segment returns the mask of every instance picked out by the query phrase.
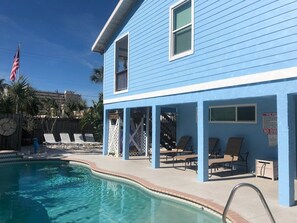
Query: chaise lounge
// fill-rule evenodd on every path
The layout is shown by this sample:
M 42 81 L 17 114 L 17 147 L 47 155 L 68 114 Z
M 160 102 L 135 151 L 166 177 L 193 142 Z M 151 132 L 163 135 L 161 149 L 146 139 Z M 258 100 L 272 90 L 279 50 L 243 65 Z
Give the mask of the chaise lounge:
M 91 133 L 85 133 L 85 137 L 86 141 L 84 141 L 90 144 L 90 145 L 97 146 L 101 145 L 101 143 L 96 141 L 95 140 L 94 135 Z
M 162 150 L 160 151 L 160 155 L 165 155 L 167 160 L 167 158 L 168 156 L 173 158 L 178 155 L 181 154 L 188 154 L 193 152 L 191 150 L 187 150 L 189 144 L 191 140 L 191 136 L 182 136 L 179 140 L 178 144 L 177 144 L 175 149 L 169 150 Z
M 68 146 L 73 147 L 77 147 L 81 144 L 76 142 L 71 141 L 70 137 L 68 133 L 60 133 L 61 142 L 63 146 L 68 147 Z
M 51 133 L 45 133 L 43 134 L 44 136 L 45 141 L 44 142 L 47 147 L 58 146 L 56 145 L 61 145 L 61 142 L 60 141 L 56 141 L 53 134 Z
M 223 166 L 227 167 L 231 169 L 231 174 L 233 174 L 233 169 L 235 164 L 240 161 L 240 151 L 243 144 L 244 138 L 242 137 L 230 137 L 228 140 L 225 153 L 223 157 L 222 158 L 214 159 L 209 159 L 209 164 L 208 164 L 211 171 L 210 176 L 212 175 L 212 171 L 214 168 L 218 168 L 219 166 Z M 247 152 L 245 159 L 242 160 L 245 161 L 246 171 L 247 169 L 247 158 L 248 154 Z
M 83 146 L 91 147 L 92 146 L 99 146 L 100 144 L 100 142 L 96 142 L 92 133 L 87 133 L 85 134 L 86 142 L 84 139 L 83 134 L 79 133 L 75 133 L 73 134 L 74 138 L 74 142 L 75 142 Z
M 180 161 L 184 162 L 184 170 L 186 170 L 187 166 L 188 163 L 190 167 L 192 162 L 197 162 L 198 154 L 185 154 L 187 155 L 183 155 L 175 156 L 175 158 L 173 163 L 173 167 L 175 167 L 175 163 Z M 219 144 L 219 139 L 217 138 L 212 137 L 207 141 L 209 141 L 208 146 L 209 152 L 209 156 L 210 158 L 214 158 L 218 156 L 219 151 L 217 148 L 218 142 Z
M 162 155 L 166 157 L 166 161 L 168 157 L 172 157 L 173 158 L 177 155 L 184 154 L 188 154 L 192 153 L 192 151 L 187 149 L 189 146 L 191 140 L 191 136 L 182 136 L 179 140 L 176 146 L 176 148 L 169 150 L 168 149 L 160 150 L 160 156 L 162 156 Z M 149 153 L 149 161 L 151 161 L 151 153 Z

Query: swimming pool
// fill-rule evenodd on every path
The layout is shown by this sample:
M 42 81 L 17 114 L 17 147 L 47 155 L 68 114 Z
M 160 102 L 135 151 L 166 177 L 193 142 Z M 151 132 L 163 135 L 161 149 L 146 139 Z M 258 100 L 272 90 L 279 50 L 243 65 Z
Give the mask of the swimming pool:
M 67 162 L 30 162 L 26 163 L 19 163 L 0 165 L 0 222 L 22 222 L 26 223 L 67 222 L 91 222 L 110 223 L 114 222 L 129 223 L 147 223 L 186 222 L 188 223 L 197 222 L 201 223 L 206 222 L 210 223 L 221 222 L 220 218 L 196 207 L 152 194 L 141 188 L 133 185 L 100 177 L 91 173 L 89 169 L 84 167 L 70 164 Z

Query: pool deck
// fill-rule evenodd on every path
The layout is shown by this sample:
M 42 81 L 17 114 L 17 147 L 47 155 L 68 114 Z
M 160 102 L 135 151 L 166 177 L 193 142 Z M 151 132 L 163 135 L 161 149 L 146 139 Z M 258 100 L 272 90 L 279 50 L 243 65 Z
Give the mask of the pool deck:
M 222 213 L 230 193 L 234 186 L 240 183 L 249 183 L 254 185 L 260 189 L 263 194 L 276 222 L 282 222 L 291 223 L 296 222 L 297 216 L 297 205 L 290 207 L 285 207 L 278 204 L 278 181 L 274 181 L 262 178 L 257 178 L 251 173 L 246 174 L 240 173 L 236 173 L 232 176 L 227 172 L 219 172 L 211 177 L 209 181 L 202 183 L 197 180 L 197 175 L 195 170 L 189 169 L 185 171 L 173 168 L 171 162 L 166 162 L 162 159 L 161 167 L 157 169 L 153 169 L 147 157 L 132 157 L 128 160 L 109 156 L 102 156 L 100 150 L 89 150 L 86 148 L 83 150 L 63 150 L 47 149 L 46 153 L 42 153 L 35 155 L 26 154 L 28 159 L 42 159 L 47 158 L 64 159 L 86 163 L 94 170 L 111 175 L 119 176 L 130 179 L 137 182 L 150 189 L 179 197 L 183 197 L 191 201 L 198 202 L 215 210 Z M 227 216 L 234 222 L 246 222 L 257 223 L 270 222 L 263 206 L 256 192 L 250 188 L 244 187 L 239 189 L 236 193 Z M 297 183 L 295 180 L 295 193 L 297 190 Z

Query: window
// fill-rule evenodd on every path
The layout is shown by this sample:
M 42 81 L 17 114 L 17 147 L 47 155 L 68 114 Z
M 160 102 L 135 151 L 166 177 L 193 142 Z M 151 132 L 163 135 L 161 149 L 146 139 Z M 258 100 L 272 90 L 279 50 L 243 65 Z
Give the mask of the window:
M 237 121 L 240 122 L 255 122 L 256 118 L 256 111 L 255 106 L 239 106 L 241 107 L 237 107 Z
M 211 121 L 213 121 L 234 122 L 236 114 L 235 116 L 236 110 L 235 112 L 235 107 L 219 107 L 215 108 L 211 108 Z
M 231 105 L 229 106 L 216 106 L 210 107 L 209 112 L 209 118 L 210 122 L 215 123 L 215 122 L 226 123 L 256 123 L 256 105 Z
M 170 59 L 176 59 L 193 53 L 193 6 L 191 0 L 184 0 L 176 4 L 170 8 L 170 51 Z
M 128 76 L 128 35 L 127 35 L 122 38 L 116 41 L 115 48 L 115 92 L 119 92 L 122 91 L 127 90 Z

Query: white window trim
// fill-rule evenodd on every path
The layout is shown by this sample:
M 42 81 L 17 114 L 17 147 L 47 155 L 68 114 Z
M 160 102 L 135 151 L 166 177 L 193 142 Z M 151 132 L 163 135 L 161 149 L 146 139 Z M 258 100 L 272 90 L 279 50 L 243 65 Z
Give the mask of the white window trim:
M 236 104 L 234 105 L 229 105 L 211 106 L 209 108 L 209 123 L 214 123 L 231 124 L 257 124 L 257 104 Z M 235 121 L 211 121 L 211 117 L 210 116 L 212 107 L 213 108 L 227 108 L 230 107 L 235 107 Z M 237 108 L 240 107 L 255 107 L 255 121 L 237 121 Z
M 114 42 L 114 94 L 119 94 L 126 93 L 128 92 L 129 84 L 129 79 L 130 61 L 130 33 L 128 32 L 118 37 Z M 127 64 L 128 68 L 127 69 L 127 89 L 119 91 L 116 91 L 116 59 L 117 61 L 116 54 L 116 43 L 125 37 L 127 36 L 128 38 L 128 42 L 127 46 L 128 48 L 127 53 L 128 57 Z
M 196 1 L 190 0 L 181 0 L 174 4 L 175 5 L 170 6 L 169 13 L 169 61 L 175 60 L 186 56 L 194 53 L 194 30 L 195 32 L 194 25 L 194 2 Z M 191 25 L 192 28 L 191 33 L 191 49 L 189 50 L 176 55 L 174 55 L 173 30 L 173 13 L 174 9 L 187 2 L 190 1 L 191 1 L 191 24 L 188 24 L 183 27 L 180 28 L 180 29 L 185 27 Z

